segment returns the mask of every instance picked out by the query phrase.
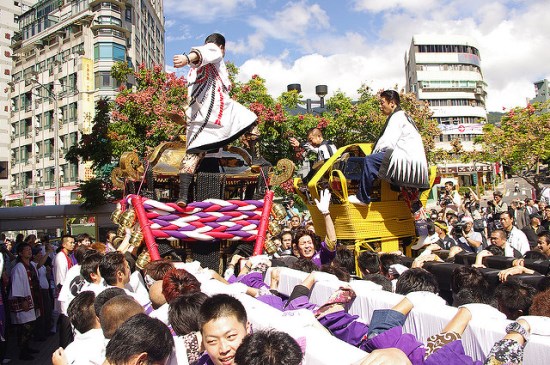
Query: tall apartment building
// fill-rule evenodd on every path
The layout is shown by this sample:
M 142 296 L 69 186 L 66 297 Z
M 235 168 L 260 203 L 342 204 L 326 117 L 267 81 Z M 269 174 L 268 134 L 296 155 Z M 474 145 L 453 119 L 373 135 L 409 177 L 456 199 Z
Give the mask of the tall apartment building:
M 11 105 L 9 95 L 7 91 L 11 81 L 12 67 L 12 51 L 10 47 L 12 38 L 18 30 L 18 20 L 21 14 L 29 9 L 35 1 L 33 0 L 21 0 L 15 1 L 12 0 L 8 1 L 4 1 L 0 3 L 0 91 L 0 110 L 0 136 L 5 137 L 0 139 L 0 191 L 3 197 L 10 193 L 9 168 L 11 158 L 10 155 L 10 135 L 11 131 L 10 124 L 10 113 Z
M 412 40 L 410 50 L 405 56 L 405 64 L 407 81 L 406 86 L 407 90 L 416 94 L 417 99 L 428 102 L 434 118 L 438 121 L 441 131 L 440 139 L 436 143 L 436 148 L 451 149 L 450 142 L 456 138 L 460 139 L 465 150 L 472 150 L 475 136 L 482 133 L 482 126 L 488 120 L 485 106 L 486 90 L 486 84 L 483 78 L 480 55 L 478 48 L 474 40 L 464 36 L 415 35 Z
M 481 61 L 479 49 L 474 40 L 465 36 L 431 35 L 414 35 L 409 51 L 405 56 L 406 84 L 407 91 L 415 93 L 419 100 L 428 102 L 434 118 L 438 121 L 441 133 L 435 147 L 451 151 L 451 140 L 459 139 L 464 150 L 474 150 L 473 142 L 476 136 L 482 134 L 482 129 L 487 119 L 487 114 L 485 105 L 486 97 L 486 86 L 481 68 Z M 472 164 L 465 164 L 455 163 L 441 166 L 439 171 L 457 176 L 462 175 L 475 175 L 471 180 L 467 179 L 462 182 L 468 185 L 477 179 L 477 173 L 493 172 L 493 166 L 480 163 Z
M 154 64 L 164 64 L 164 27 L 163 6 L 161 0 L 41 0 L 19 17 L 19 29 L 12 38 L 13 66 L 9 90 L 12 106 L 10 117 L 11 152 L 10 171 L 11 182 L 9 199 L 23 199 L 26 204 L 69 204 L 78 197 L 78 181 L 88 179 L 92 173 L 87 166 L 69 163 L 64 157 L 69 148 L 77 143 L 82 134 L 90 133 L 94 114 L 95 100 L 101 97 L 114 97 L 119 86 L 110 75 L 111 66 L 118 61 L 127 61 L 132 67 L 143 63 L 150 68 Z

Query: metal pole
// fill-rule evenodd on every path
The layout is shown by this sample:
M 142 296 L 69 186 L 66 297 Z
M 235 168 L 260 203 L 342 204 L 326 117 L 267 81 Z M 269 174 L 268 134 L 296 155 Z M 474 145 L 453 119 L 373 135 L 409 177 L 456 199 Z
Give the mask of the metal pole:
M 59 108 L 57 94 L 56 96 L 55 92 L 51 94 L 54 101 L 54 167 L 55 201 L 55 205 L 60 205 L 60 196 L 59 175 L 59 141 L 58 143 L 59 137 L 59 118 L 58 111 L 59 113 L 58 106 Z

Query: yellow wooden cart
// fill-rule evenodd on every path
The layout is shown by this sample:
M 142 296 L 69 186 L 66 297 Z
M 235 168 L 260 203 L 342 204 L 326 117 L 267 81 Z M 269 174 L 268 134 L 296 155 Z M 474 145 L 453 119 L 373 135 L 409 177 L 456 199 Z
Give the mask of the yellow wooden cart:
M 363 157 L 370 154 L 372 150 L 372 144 L 363 143 L 350 145 L 341 148 L 322 165 L 311 179 L 306 187 L 298 177 L 294 182 L 297 193 L 305 202 L 311 214 L 316 233 L 322 237 L 326 234 L 323 217 L 315 206 L 314 199 L 319 197 L 319 191 L 328 187 L 333 197 L 329 209 L 335 225 L 337 238 L 344 240 L 354 240 L 356 254 L 364 250 L 371 250 L 389 252 L 399 250 L 399 240 L 408 239 L 412 241 L 416 240 L 414 220 L 406 203 L 400 196 L 400 192 L 392 189 L 389 183 L 381 180 L 374 183 L 373 200 L 368 206 L 355 205 L 348 202 L 348 197 L 356 192 L 358 186 L 359 166 Z M 437 169 L 433 165 L 430 169 L 430 186 L 433 185 Z M 421 202 L 425 206 L 429 190 L 421 194 Z

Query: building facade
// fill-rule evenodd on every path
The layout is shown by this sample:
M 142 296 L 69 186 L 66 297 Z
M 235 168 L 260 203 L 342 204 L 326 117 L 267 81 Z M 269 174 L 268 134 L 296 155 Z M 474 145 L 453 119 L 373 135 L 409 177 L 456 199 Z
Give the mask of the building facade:
M 10 176 L 9 172 L 11 156 L 10 149 L 10 136 L 11 132 L 10 123 L 11 103 L 8 91 L 10 83 L 12 80 L 12 58 L 11 41 L 18 30 L 18 22 L 20 15 L 28 10 L 34 4 L 34 0 L 20 0 L 16 1 L 10 0 L 0 2 L 0 88 L 3 92 L 0 95 L 0 136 L 5 137 L 0 139 L 0 192 L 3 198 L 10 193 Z
M 530 102 L 533 103 L 538 102 L 543 103 L 549 100 L 550 98 L 550 82 L 546 79 L 542 80 L 534 83 L 536 95 L 535 96 Z
M 476 135 L 482 134 L 482 128 L 487 119 L 487 114 L 485 105 L 486 95 L 486 85 L 481 68 L 481 60 L 478 48 L 474 40 L 464 36 L 414 35 L 409 51 L 405 56 L 406 84 L 407 91 L 415 93 L 419 100 L 428 102 L 434 118 L 438 121 L 442 133 L 436 143 L 436 147 L 448 150 L 452 149 L 450 142 L 455 139 L 460 139 L 464 150 L 474 150 L 473 142 Z
M 89 178 L 94 174 L 87 165 L 71 163 L 64 158 L 69 148 L 77 143 L 83 135 L 91 132 L 95 103 L 100 97 L 113 98 L 119 86 L 110 74 L 111 68 L 116 61 L 128 62 L 133 68 L 142 63 L 149 67 L 158 64 L 164 65 L 164 20 L 161 0 L 43 0 L 38 2 L 18 18 L 18 30 L 12 38 L 11 48 L 13 61 L 9 94 L 12 105 L 10 116 L 10 155 L 9 174 L 11 179 L 10 190 L 7 200 L 15 199 L 24 201 L 25 205 L 36 204 L 69 204 L 78 198 L 78 182 Z

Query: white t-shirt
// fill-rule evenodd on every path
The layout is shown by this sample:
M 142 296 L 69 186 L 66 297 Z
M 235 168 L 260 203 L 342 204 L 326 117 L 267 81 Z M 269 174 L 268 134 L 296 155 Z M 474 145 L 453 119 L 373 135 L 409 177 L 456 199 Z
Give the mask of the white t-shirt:
M 92 329 L 82 334 L 78 333 L 77 331 L 73 342 L 70 343 L 65 349 L 65 353 L 69 365 L 84 365 L 93 364 L 102 365 L 105 359 L 106 343 L 102 329 L 98 328 L 99 329 Z
M 530 250 L 530 247 L 526 236 L 521 230 L 514 226 L 510 232 L 507 241 L 509 245 L 517 250 L 523 255 Z

